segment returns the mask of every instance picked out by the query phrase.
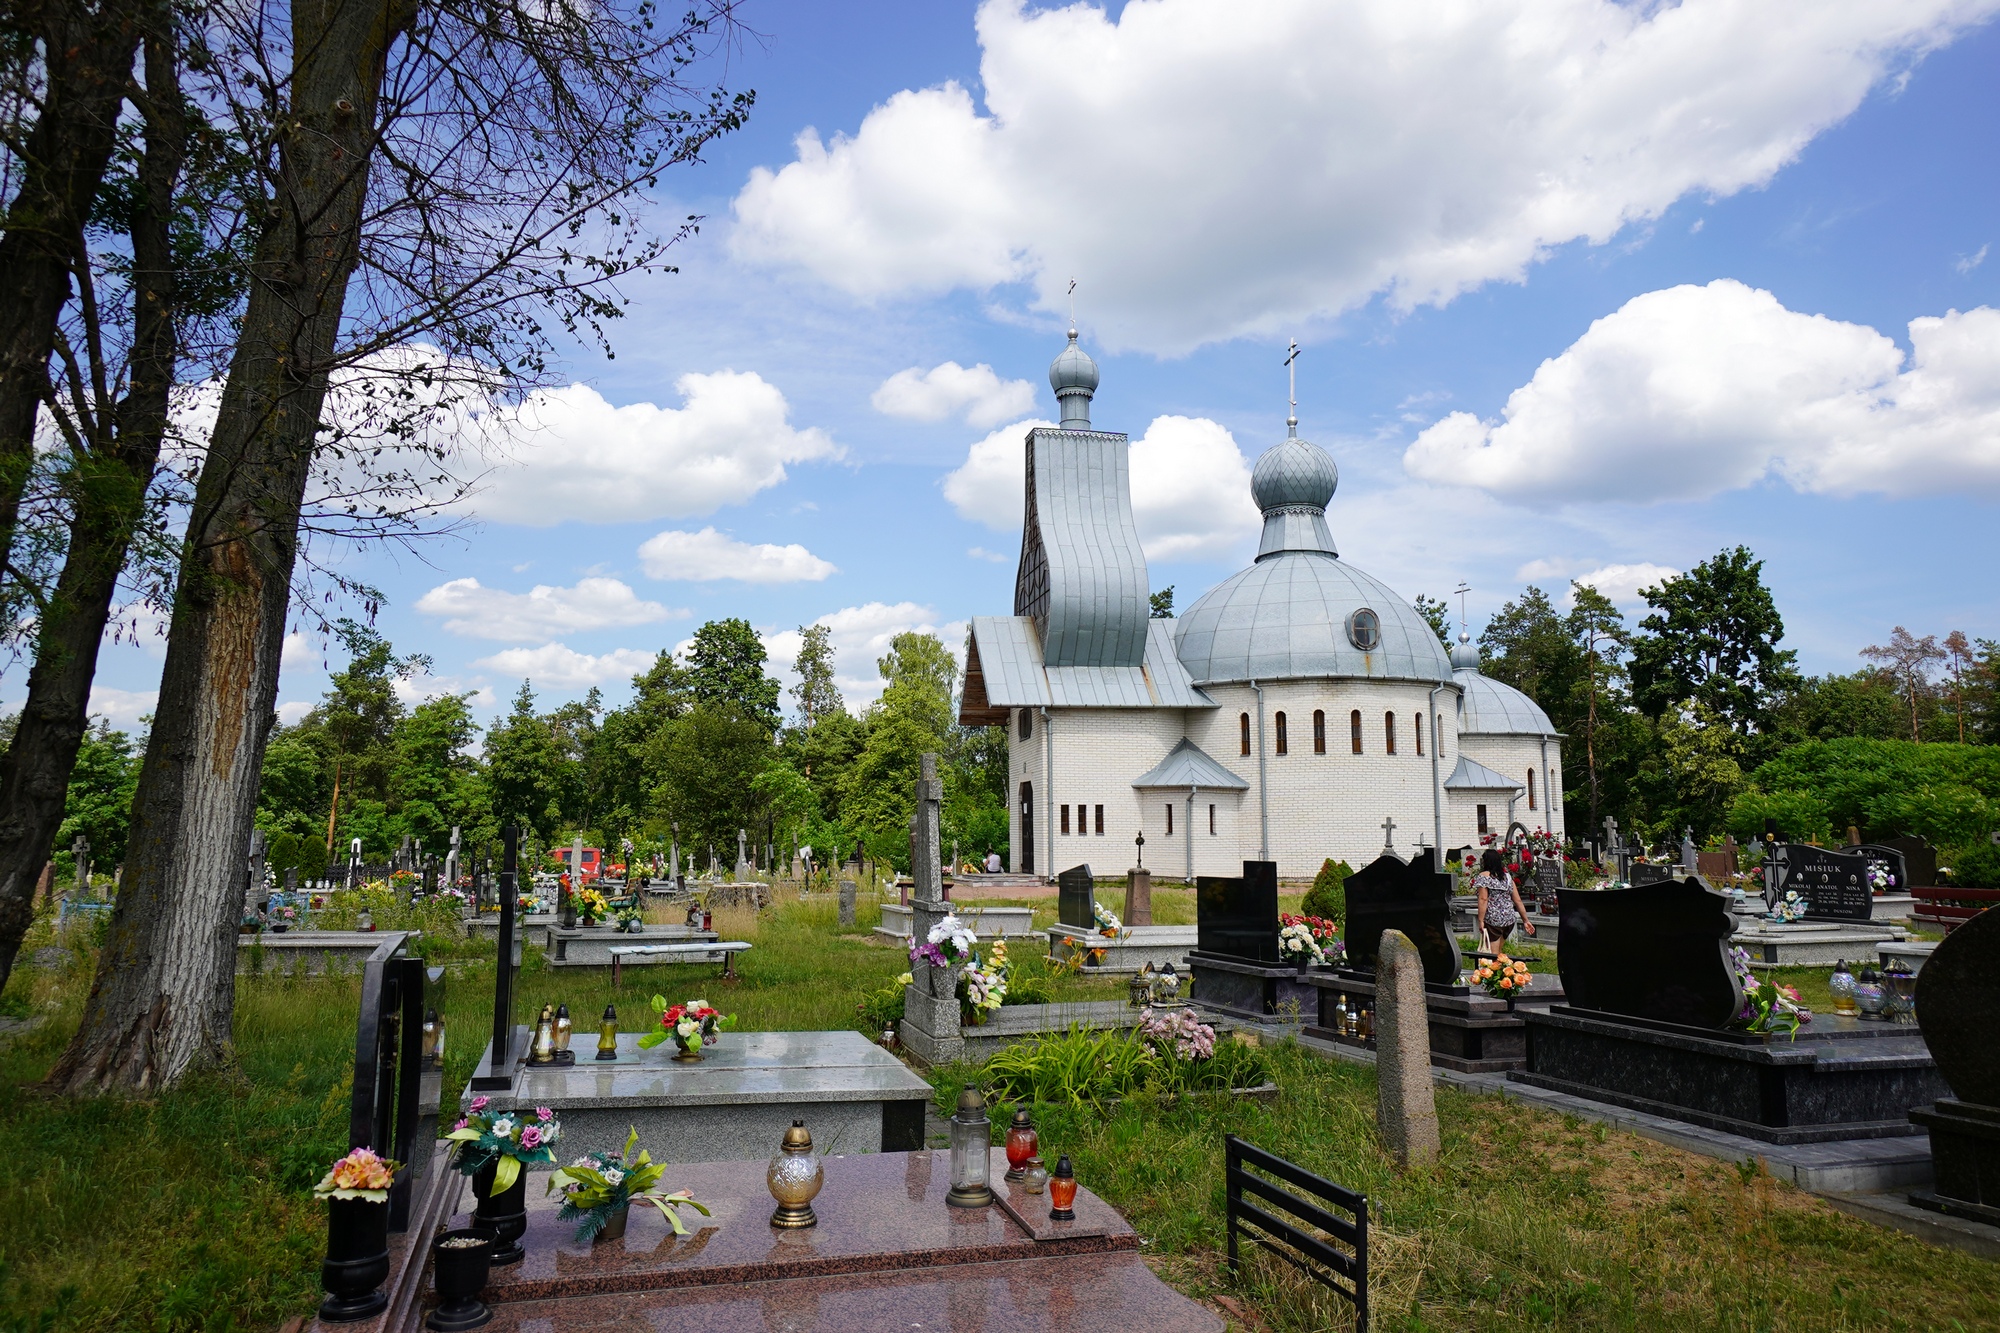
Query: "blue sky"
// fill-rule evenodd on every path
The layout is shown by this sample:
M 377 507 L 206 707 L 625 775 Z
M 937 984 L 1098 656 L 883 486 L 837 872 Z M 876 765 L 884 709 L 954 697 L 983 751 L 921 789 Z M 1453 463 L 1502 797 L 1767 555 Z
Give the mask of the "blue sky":
M 1472 628 L 1530 581 L 1556 592 L 1584 575 L 1630 608 L 1638 585 L 1741 541 L 1761 555 L 1803 667 L 1847 671 L 1893 627 L 2000 637 L 1992 507 L 2000 482 L 2000 187 L 1990 163 L 2000 112 L 2000 0 L 1863 0 L 1797 10 L 1735 0 L 1620 6 L 1596 0 L 1498 0 L 1488 5 L 1170 0 L 1101 8 L 750 1 L 727 80 L 759 94 L 750 126 L 661 184 L 657 218 L 707 217 L 672 274 L 635 281 L 613 362 L 582 349 L 477 501 L 466 533 L 410 556 L 362 550 L 344 561 L 390 596 L 377 622 L 399 648 L 435 658 L 425 689 L 476 690 L 486 715 L 530 676 L 547 703 L 599 686 L 616 703 L 635 668 L 712 616 L 746 616 L 787 668 L 799 625 L 829 618 L 851 703 L 870 697 L 874 658 L 897 629 L 932 627 L 957 646 L 967 616 L 1010 611 L 1023 423 L 1054 416 L 1045 369 L 1062 344 L 1070 276 L 1083 343 L 1103 369 L 1094 423 L 1132 434 L 1135 495 L 1155 588 L 1173 584 L 1182 607 L 1250 559 L 1257 531 L 1245 469 L 1285 432 L 1284 345 L 1298 337 L 1300 432 L 1331 450 L 1343 478 L 1328 517 L 1343 555 L 1411 597 L 1469 583 Z M 148 709 L 162 655 L 155 641 L 107 650 L 96 705 L 120 723 Z M 301 635 L 287 653 L 280 712 L 295 718 L 326 686 L 319 641 Z

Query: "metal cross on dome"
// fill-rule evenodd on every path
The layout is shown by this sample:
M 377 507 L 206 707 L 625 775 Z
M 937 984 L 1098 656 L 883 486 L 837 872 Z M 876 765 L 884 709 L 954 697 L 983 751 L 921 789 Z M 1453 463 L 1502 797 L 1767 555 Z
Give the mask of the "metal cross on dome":
M 1296 391 L 1296 362 L 1302 350 L 1294 338 L 1289 340 L 1288 354 L 1283 363 L 1289 373 L 1289 395 L 1290 413 L 1288 417 L 1288 429 L 1294 434 L 1297 423 L 1296 408 L 1297 404 Z

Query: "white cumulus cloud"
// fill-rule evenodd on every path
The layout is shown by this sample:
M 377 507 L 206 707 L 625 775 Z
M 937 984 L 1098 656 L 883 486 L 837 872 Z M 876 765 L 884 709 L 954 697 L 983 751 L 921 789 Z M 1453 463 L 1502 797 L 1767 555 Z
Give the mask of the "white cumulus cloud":
M 888 416 L 932 423 L 962 413 L 964 421 L 975 427 L 986 427 L 1031 411 L 1034 404 L 1033 386 L 1027 380 L 1002 380 L 989 364 L 981 363 L 969 368 L 949 360 L 927 371 L 914 367 L 899 372 L 883 382 L 870 397 L 873 408 Z
M 753 170 L 734 202 L 733 251 L 748 260 L 799 267 L 861 299 L 1027 283 L 1040 310 L 1062 311 L 1068 278 L 1082 277 L 1083 307 L 1108 346 L 1173 354 L 1232 335 L 1274 336 L 1385 294 L 1399 309 L 1439 301 L 1491 280 L 1516 280 L 1547 250 L 1579 238 L 1598 244 L 1691 194 L 1719 197 L 1764 183 L 1875 88 L 2000 8 L 2000 0 L 1855 0 L 1800 6 L 1741 0 L 1635 4 L 1616 0 L 1489 0 L 1485 3 L 1412 4 L 1407 0 L 1135 0 L 1120 7 L 1029 8 L 1022 0 L 988 0 L 977 10 L 982 105 L 959 83 L 895 93 L 849 133 L 800 132 L 790 164 Z
M 761 584 L 822 581 L 837 571 L 836 566 L 818 557 L 800 544 L 745 543 L 728 537 L 710 526 L 695 532 L 664 530 L 637 548 L 647 575 L 660 580 L 709 581 L 728 579 Z
M 643 402 L 617 408 L 584 384 L 534 394 L 505 421 L 487 428 L 507 441 L 509 460 L 487 474 L 465 510 L 481 518 L 541 527 L 568 520 L 613 522 L 697 516 L 743 501 L 786 480 L 788 464 L 837 458 L 842 452 L 821 429 L 792 427 L 784 394 L 755 373 L 724 370 L 711 374 L 685 374 L 675 384 L 685 404 L 677 409 Z
M 1210 419 L 1165 415 L 1155 418 L 1143 435 L 1130 443 L 1129 472 L 1134 520 L 1148 559 L 1224 557 L 1256 536 L 1260 516 L 1250 496 L 1250 469 L 1229 431 Z M 1025 439 L 1030 429 L 1051 423 L 1030 420 L 1001 428 L 970 446 L 964 463 L 943 480 L 944 494 L 962 516 L 999 531 L 1019 531 L 1025 494 Z
M 1870 327 L 1789 311 L 1770 293 L 1728 280 L 1645 293 L 1596 323 L 1510 396 L 1499 421 L 1454 412 L 1423 431 L 1405 452 L 1405 469 L 1420 480 L 1481 488 L 1517 500 L 1620 499 L 1637 502 L 1704 498 L 1776 475 L 1801 492 L 1847 496 L 1867 492 L 1901 496 L 1963 491 L 2000 498 L 2000 311 L 1985 307 L 1910 321 L 1911 356 Z
M 117 728 L 130 728 L 139 724 L 143 718 L 155 712 L 158 690 L 127 690 L 100 684 L 92 684 L 87 712 L 91 717 L 105 719 Z
M 811 623 L 829 627 L 829 644 L 834 655 L 836 680 L 850 709 L 868 703 L 884 688 L 876 662 L 889 651 L 893 639 L 902 632 L 935 633 L 957 661 L 961 656 L 968 624 L 964 620 L 940 623 L 933 607 L 908 601 L 896 603 L 872 602 L 827 613 Z M 781 677 L 788 689 L 796 678 L 791 669 L 803 640 L 797 628 L 762 635 L 772 675 Z
M 558 642 L 533 648 L 509 648 L 472 664 L 509 678 L 526 678 L 539 688 L 558 689 L 577 689 L 628 679 L 650 667 L 655 659 L 655 653 L 636 649 L 616 649 L 601 655 L 580 653 Z
M 525 594 L 484 587 L 476 578 L 467 577 L 449 581 L 426 592 L 415 604 L 420 613 L 445 618 L 443 627 L 454 634 L 510 642 L 546 641 L 554 635 L 659 622 L 687 614 L 655 602 L 639 600 L 631 587 L 616 578 L 587 577 L 572 587 L 538 585 Z

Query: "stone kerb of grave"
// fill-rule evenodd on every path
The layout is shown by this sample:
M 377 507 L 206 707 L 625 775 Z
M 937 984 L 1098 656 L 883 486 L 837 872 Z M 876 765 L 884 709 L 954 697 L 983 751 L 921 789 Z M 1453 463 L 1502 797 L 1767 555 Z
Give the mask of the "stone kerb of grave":
M 1046 932 L 1050 957 L 1065 964 L 1074 955 L 1083 955 L 1082 971 L 1096 975 L 1137 974 L 1149 964 L 1157 970 L 1171 963 L 1179 968 L 1185 961 L 1189 949 L 1197 944 L 1197 931 L 1184 926 L 1155 926 L 1124 921 L 1116 938 L 1104 935 L 1097 925 L 1093 874 L 1088 864 L 1072 867 L 1058 875 L 1058 921 Z
M 2000 912 L 1989 909 L 1961 924 L 1939 944 L 1918 976 L 1915 995 L 1916 1017 L 1941 1074 L 1954 1096 L 1911 1111 L 1911 1120 L 1929 1132 L 1933 1163 L 1933 1189 L 1911 1196 L 1920 1205 L 2000 1225 L 2000 1057 L 1992 1038 L 1992 1017 L 2000 1003 L 2000 978 L 1991 961 L 2000 947 Z

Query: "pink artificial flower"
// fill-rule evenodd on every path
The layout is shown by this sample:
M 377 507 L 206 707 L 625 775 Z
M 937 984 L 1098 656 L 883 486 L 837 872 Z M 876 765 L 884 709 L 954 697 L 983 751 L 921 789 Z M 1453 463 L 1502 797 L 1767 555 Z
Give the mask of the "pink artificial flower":
M 520 1140 L 523 1147 L 527 1149 L 536 1149 L 542 1142 L 542 1132 L 538 1127 L 528 1126 L 521 1131 Z
M 546 1122 L 551 1121 L 555 1118 L 555 1114 L 551 1108 L 545 1107 L 538 1107 L 536 1110 L 536 1117 L 541 1121 Z
M 467 1128 L 469 1123 L 467 1119 L 462 1117 L 454 1126 L 454 1130 L 461 1130 Z
M 477 1113 L 483 1111 L 489 1103 L 489 1098 L 483 1095 L 474 1099 L 470 1105 L 470 1112 Z

